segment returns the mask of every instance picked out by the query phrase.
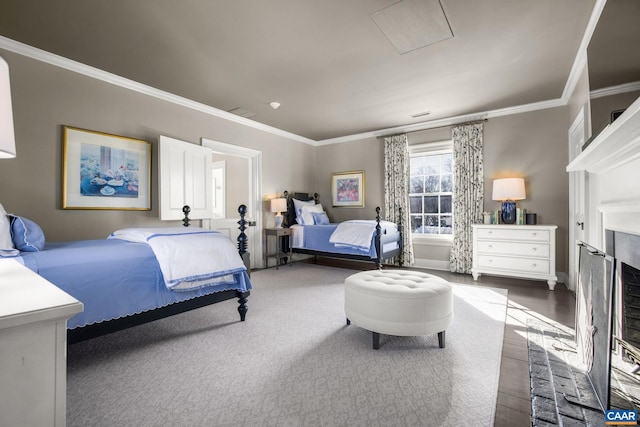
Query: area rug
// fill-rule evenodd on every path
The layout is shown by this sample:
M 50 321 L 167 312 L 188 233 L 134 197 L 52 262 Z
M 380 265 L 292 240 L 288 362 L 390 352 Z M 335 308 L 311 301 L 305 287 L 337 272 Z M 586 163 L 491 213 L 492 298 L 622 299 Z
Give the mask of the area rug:
M 247 320 L 239 323 L 235 302 L 229 301 L 68 346 L 67 426 L 464 426 L 493 425 L 499 375 L 507 297 L 506 290 L 454 284 L 454 321 L 446 333 L 446 348 L 439 348 L 437 336 L 411 337 L 381 336 L 379 350 L 372 350 L 371 333 L 353 324 L 345 325 L 343 280 L 356 271 L 307 263 L 252 272 L 253 289 L 249 298 Z

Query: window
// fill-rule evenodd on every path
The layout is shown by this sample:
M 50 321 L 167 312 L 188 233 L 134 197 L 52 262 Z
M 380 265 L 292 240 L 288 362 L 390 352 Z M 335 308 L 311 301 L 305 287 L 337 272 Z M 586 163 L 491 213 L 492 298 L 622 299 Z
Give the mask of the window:
M 410 148 L 410 173 L 409 196 L 411 228 L 413 235 L 451 235 L 453 222 L 452 209 L 453 181 L 453 168 L 451 142 L 424 144 Z

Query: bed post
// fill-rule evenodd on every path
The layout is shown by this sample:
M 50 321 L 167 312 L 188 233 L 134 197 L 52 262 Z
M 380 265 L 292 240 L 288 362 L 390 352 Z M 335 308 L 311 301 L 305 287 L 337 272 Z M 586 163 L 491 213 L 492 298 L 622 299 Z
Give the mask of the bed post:
M 313 197 L 314 199 L 315 204 L 318 204 L 319 202 L 319 195 L 318 193 L 314 193 Z
M 247 251 L 247 236 L 245 233 L 247 223 L 245 219 L 247 208 L 243 203 L 237 208 L 241 218 L 238 221 L 240 233 L 237 239 L 238 243 L 238 251 L 247 269 L 247 272 L 250 276 L 250 255 Z M 248 310 L 246 303 L 249 292 L 237 292 L 239 306 L 238 311 L 240 315 L 241 321 L 245 321 L 246 314 Z
M 184 207 L 183 205 L 182 211 L 184 214 L 183 225 L 184 227 L 188 227 L 190 222 L 190 220 L 188 216 L 191 210 L 190 206 L 186 205 Z
M 382 261 L 381 248 L 382 250 L 381 243 L 381 230 L 380 219 L 381 221 L 380 214 L 381 208 L 376 206 L 376 226 L 375 231 L 376 229 L 375 239 L 376 259 L 375 263 L 377 268 L 381 270 L 382 268 Z

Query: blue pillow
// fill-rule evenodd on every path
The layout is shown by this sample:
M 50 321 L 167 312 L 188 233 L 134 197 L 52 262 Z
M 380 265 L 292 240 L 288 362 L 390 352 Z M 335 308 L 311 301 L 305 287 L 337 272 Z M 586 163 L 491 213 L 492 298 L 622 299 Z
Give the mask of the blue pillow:
M 11 235 L 15 248 L 21 251 L 28 252 L 36 252 L 44 249 L 45 241 L 45 237 L 41 228 L 34 222 L 26 218 L 14 215 L 9 215 L 11 218 Z
M 324 211 L 322 212 L 312 212 L 313 217 L 315 226 L 316 225 L 327 225 L 330 223 L 327 215 Z

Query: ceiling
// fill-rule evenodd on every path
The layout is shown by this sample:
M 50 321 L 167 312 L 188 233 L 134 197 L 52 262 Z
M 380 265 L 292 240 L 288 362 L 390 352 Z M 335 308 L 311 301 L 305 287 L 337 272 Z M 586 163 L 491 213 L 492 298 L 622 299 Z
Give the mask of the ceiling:
M 218 109 L 238 113 L 257 122 L 317 141 L 557 99 L 562 96 L 596 0 L 347 0 L 244 0 L 224 1 L 202 0 L 65 0 L 2 0 L 0 35 Z M 273 100 L 281 104 L 277 110 L 269 106 Z

